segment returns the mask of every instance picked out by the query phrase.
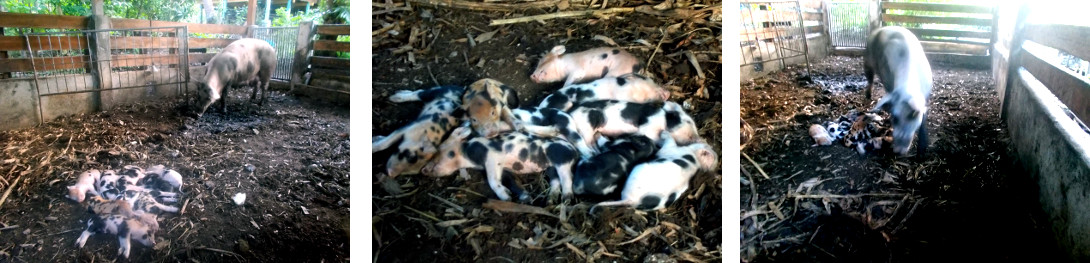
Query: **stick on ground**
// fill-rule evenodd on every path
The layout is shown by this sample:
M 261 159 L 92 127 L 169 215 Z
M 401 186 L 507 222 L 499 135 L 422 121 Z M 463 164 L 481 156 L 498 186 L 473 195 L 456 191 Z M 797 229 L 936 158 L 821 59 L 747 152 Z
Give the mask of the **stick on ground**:
M 635 11 L 635 8 L 608 8 L 610 9 L 596 10 L 590 10 L 568 11 L 554 13 L 550 14 L 529 16 L 507 19 L 492 20 L 489 25 L 493 26 L 517 23 L 537 21 L 541 21 L 549 19 L 584 16 L 591 15 L 603 15 L 612 13 L 631 12 Z

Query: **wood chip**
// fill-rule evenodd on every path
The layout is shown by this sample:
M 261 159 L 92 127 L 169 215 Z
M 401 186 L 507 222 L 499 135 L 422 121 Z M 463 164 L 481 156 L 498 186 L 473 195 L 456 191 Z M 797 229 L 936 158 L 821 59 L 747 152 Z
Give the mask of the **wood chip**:
M 577 255 L 581 258 L 586 259 L 587 257 L 587 255 L 581 250 L 577 248 L 573 245 L 569 243 L 564 243 L 565 246 L 571 250 Z
M 438 226 L 443 227 L 447 227 L 456 225 L 460 225 L 471 221 L 471 219 L 458 219 L 456 220 L 450 220 L 437 223 L 435 224 Z
M 596 35 L 591 39 L 602 41 L 610 45 L 611 46 L 618 46 L 618 45 L 615 41 L 608 37 L 601 35 Z
M 524 213 L 536 214 L 548 216 L 558 218 L 557 216 L 550 213 L 545 209 L 540 207 L 525 205 L 511 202 L 492 199 L 490 199 L 481 206 L 484 208 L 492 209 L 494 210 L 503 212 Z

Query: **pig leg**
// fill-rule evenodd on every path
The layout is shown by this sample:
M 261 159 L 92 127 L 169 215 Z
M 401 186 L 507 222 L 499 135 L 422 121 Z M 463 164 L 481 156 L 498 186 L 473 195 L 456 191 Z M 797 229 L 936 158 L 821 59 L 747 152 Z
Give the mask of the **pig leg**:
M 390 147 L 402 137 L 407 129 L 414 126 L 406 126 L 402 128 L 395 131 L 388 136 L 379 136 L 373 137 L 373 141 L 372 146 L 373 153 L 384 150 Z
M 577 71 L 570 74 L 569 74 L 565 82 L 564 87 L 570 86 L 571 85 L 575 83 L 576 81 L 585 77 L 585 72 L 582 71 L 584 70 L 575 70 Z
M 870 67 L 865 65 L 864 69 L 865 77 L 867 80 L 867 85 L 865 88 L 865 95 L 868 102 L 872 99 L 871 91 L 873 86 L 875 73 L 873 71 Z
M 96 217 L 88 220 L 87 223 L 87 227 L 77 239 L 76 241 L 76 245 L 80 248 L 84 247 L 85 243 L 89 237 L 90 236 L 94 233 L 95 225 L 95 220 L 97 219 L 97 215 Z
M 128 259 L 131 246 L 130 237 L 128 228 L 125 228 L 118 232 L 123 231 L 125 233 L 119 233 L 118 236 L 119 244 L 119 248 L 118 255 L 123 257 Z
M 509 191 L 502 184 L 502 176 L 503 170 L 498 160 L 494 160 L 497 158 L 489 158 L 485 163 L 485 167 L 487 179 L 490 187 L 495 193 L 500 200 L 506 201 L 510 201 L 510 196 L 507 191 Z
M 568 201 L 572 199 L 573 193 L 573 178 L 572 169 L 574 165 L 574 162 L 570 162 L 559 166 L 556 166 L 557 174 L 561 188 L 562 195 L 564 201 Z
M 928 138 L 926 126 L 927 114 L 928 113 L 924 113 L 923 121 L 918 129 L 917 137 L 917 158 L 923 159 L 925 157 L 928 144 Z
M 531 197 L 514 179 L 514 175 L 505 171 L 502 176 L 502 184 L 506 187 L 511 191 L 513 195 L 518 196 L 519 202 L 524 203 L 530 203 Z
M 232 88 L 230 85 L 226 85 L 228 86 L 224 86 L 223 90 L 221 92 L 221 97 L 220 99 L 222 111 L 226 116 L 227 112 L 226 101 L 228 98 L 228 90 Z
M 559 180 L 558 172 L 556 167 L 550 167 L 545 170 L 545 174 L 550 186 L 548 193 L 548 199 L 550 203 L 557 203 L 559 195 L 561 191 L 561 184 Z

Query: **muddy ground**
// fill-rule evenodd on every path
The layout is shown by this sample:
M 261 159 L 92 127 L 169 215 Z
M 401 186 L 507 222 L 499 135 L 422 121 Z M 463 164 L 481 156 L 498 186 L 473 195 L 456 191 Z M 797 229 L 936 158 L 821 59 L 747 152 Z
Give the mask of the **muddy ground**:
M 861 58 L 833 56 L 821 60 L 812 67 L 812 83 L 806 81 L 804 68 L 793 68 L 741 84 L 741 117 L 756 127 L 756 139 L 742 152 L 753 158 L 771 179 L 765 179 L 749 160 L 742 159 L 741 208 L 741 256 L 745 262 L 1056 262 L 1059 254 L 1049 235 L 1047 220 L 1038 208 L 1034 182 L 1018 170 L 1008 152 L 1008 135 L 999 117 L 999 104 L 990 71 L 933 64 L 934 86 L 929 117 L 930 146 L 927 158 L 901 157 L 878 154 L 859 155 L 855 150 L 839 145 L 813 147 L 807 129 L 810 124 L 831 120 L 854 109 L 870 109 L 874 104 L 865 100 L 862 89 L 865 85 Z M 875 88 L 875 101 L 885 92 Z
M 414 4 L 414 10 L 373 16 L 374 30 L 397 26 L 373 38 L 372 131 L 374 135 L 385 135 L 415 119 L 423 103 L 394 104 L 386 99 L 396 91 L 423 89 L 441 84 L 467 85 L 481 78 L 494 78 L 516 89 L 524 106 L 538 104 L 548 93 L 559 89 L 562 83 L 534 84 L 529 77 L 542 54 L 556 45 L 564 44 L 570 52 L 611 45 L 593 37 L 602 35 L 645 62 L 655 53 L 648 74 L 675 93 L 670 100 L 691 104 L 689 112 L 701 128 L 701 134 L 715 148 L 721 148 L 721 22 L 708 23 L 705 18 L 683 21 L 638 12 L 497 26 L 487 26 L 492 19 L 544 14 L 546 9 L 512 13 L 454 10 Z M 702 173 L 692 180 L 688 196 L 664 212 L 637 213 L 630 209 L 606 209 L 588 215 L 589 202 L 579 202 L 562 206 L 550 204 L 542 208 L 549 215 L 499 212 L 485 206 L 494 195 L 483 178 L 483 172 L 470 170 L 471 179 L 464 180 L 457 176 L 432 178 L 421 175 L 402 175 L 391 180 L 380 172 L 393 150 L 373 153 L 372 239 L 373 257 L 378 262 L 472 261 L 477 262 L 535 262 L 603 260 L 632 261 L 659 258 L 705 261 L 721 260 L 721 172 Z M 522 185 L 539 199 L 544 197 L 547 184 L 539 175 L 521 176 Z M 683 51 L 691 51 L 705 77 L 702 81 Z M 636 6 L 644 2 L 611 2 L 611 7 L 622 5 Z M 694 96 L 701 88 L 705 88 L 707 99 Z M 416 51 L 402 52 L 407 45 Z M 376 5 L 375 12 L 384 10 Z
M 118 239 L 105 234 L 92 236 L 81 251 L 74 244 L 91 216 L 86 209 L 66 197 L 66 186 L 73 184 L 78 173 L 90 169 L 118 169 L 124 165 L 150 166 L 160 164 L 179 171 L 184 179 L 184 199 L 174 206 L 183 206 L 181 213 L 163 213 L 159 218 L 158 244 L 155 249 L 133 242 L 129 262 L 342 262 L 348 259 L 349 225 L 349 172 L 348 108 L 328 106 L 274 93 L 264 107 L 239 103 L 249 96 L 235 92 L 226 114 L 211 109 L 200 121 L 178 114 L 187 104 L 180 100 L 123 106 L 97 113 L 64 117 L 38 127 L 0 133 L 0 189 L 18 183 L 0 210 L 0 262 L 108 262 L 118 260 Z M 248 195 L 241 207 L 229 200 L 238 192 Z

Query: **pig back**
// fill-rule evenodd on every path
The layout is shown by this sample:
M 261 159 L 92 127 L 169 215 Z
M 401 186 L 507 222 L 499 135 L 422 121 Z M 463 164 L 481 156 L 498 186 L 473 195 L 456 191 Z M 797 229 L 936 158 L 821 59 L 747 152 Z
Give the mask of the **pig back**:
M 262 81 L 267 81 L 268 76 L 271 76 L 271 71 L 275 64 L 276 55 L 275 50 L 269 43 L 263 40 L 250 38 L 244 38 L 235 41 L 228 45 L 212 59 L 209 71 L 216 74 L 225 81 L 236 82 L 248 81 L 260 77 Z M 263 72 L 267 70 L 268 74 L 259 74 Z
M 909 78 L 917 78 L 912 81 L 918 81 L 922 93 L 929 96 L 932 83 L 932 75 L 930 66 L 920 42 L 912 32 L 902 27 L 888 26 L 876 30 L 868 38 L 865 54 L 865 64 L 878 75 L 887 92 L 892 92 L 898 82 L 904 82 Z

